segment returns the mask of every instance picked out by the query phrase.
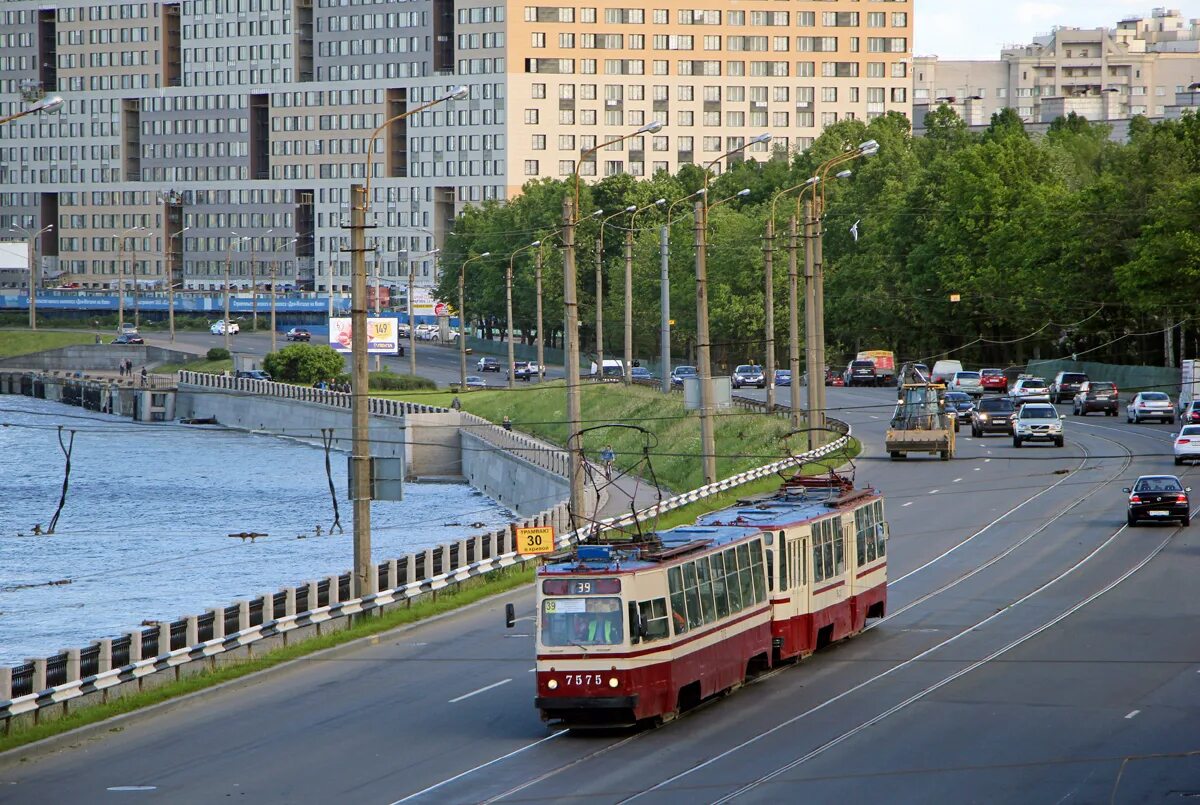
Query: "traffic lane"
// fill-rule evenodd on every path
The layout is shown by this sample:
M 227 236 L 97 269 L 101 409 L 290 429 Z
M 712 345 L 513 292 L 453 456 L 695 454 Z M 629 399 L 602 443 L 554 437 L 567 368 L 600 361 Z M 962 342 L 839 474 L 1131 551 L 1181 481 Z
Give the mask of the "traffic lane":
M 1200 545 L 1193 529 L 1159 528 L 1125 529 L 1117 539 L 1123 544 L 1109 557 L 1110 573 L 1135 569 L 1138 558 L 1167 538 L 1170 545 L 1123 583 L 1000 658 L 936 692 L 839 751 L 862 754 L 855 780 L 846 779 L 845 770 L 832 756 L 811 762 L 801 773 L 779 777 L 776 785 L 800 787 L 811 798 L 826 800 L 851 794 L 859 797 L 916 789 L 920 796 L 900 796 L 898 801 L 962 801 L 985 791 L 991 801 L 1148 802 L 1195 790 L 1200 776 L 1200 757 L 1196 757 L 1197 677 L 1200 667 L 1200 604 L 1187 592 L 1194 584 L 1194 560 Z M 1068 601 L 1069 584 L 1057 592 Z M 746 801 L 766 800 L 765 792 Z
M 796 682 L 796 690 L 783 689 L 779 696 L 790 702 L 812 690 L 826 691 L 863 681 L 873 673 L 886 668 L 891 657 L 910 656 L 923 650 L 943 633 L 943 629 L 933 629 L 919 621 L 917 613 L 907 616 L 913 625 L 908 626 L 902 618 L 893 633 L 894 640 L 880 642 L 885 630 L 873 630 L 843 646 L 824 652 L 800 665 L 815 675 Z M 545 758 L 539 750 L 504 763 L 502 769 L 490 769 L 487 777 L 460 780 L 449 793 L 457 800 L 476 801 L 498 795 L 555 768 L 554 762 Z M 638 738 L 640 748 L 628 750 L 635 753 L 647 752 L 657 760 L 680 739 L 679 733 L 672 731 L 665 745 L 650 737 Z M 895 565 L 897 555 L 903 553 L 904 547 L 895 537 L 914 516 L 903 509 L 893 520 L 889 562 Z M 566 796 L 567 791 L 556 788 L 557 782 L 548 780 L 516 795 L 517 799 L 529 796 Z M 707 709 L 680 722 L 679 729 L 689 729 L 683 737 L 690 740 L 693 730 L 712 717 Z M 914 590 L 924 591 L 923 582 L 936 579 L 941 583 L 951 581 L 961 574 L 954 570 L 943 579 L 932 573 L 907 585 Z M 757 711 L 761 718 L 778 717 L 779 702 L 770 698 Z M 717 720 L 716 734 L 736 737 L 742 727 Z M 740 720 L 743 706 L 752 709 L 740 698 L 745 694 L 740 692 L 729 704 L 713 704 L 713 710 L 734 706 Z M 580 743 L 581 758 L 608 745 L 598 737 L 593 743 Z M 761 684 L 762 689 L 784 684 L 789 671 Z M 1033 518 L 1033 527 L 1058 504 L 1045 500 L 1045 513 Z M 844 669 L 830 655 L 847 656 L 843 651 L 852 652 Z M 992 605 L 986 601 L 976 605 L 984 616 L 992 613 Z M 602 800 L 611 792 L 602 785 L 594 793 Z M 885 465 L 893 473 L 903 472 L 900 466 Z M 955 498 L 960 506 L 967 505 L 968 498 Z M 959 555 L 968 557 L 975 546 Z M 993 550 L 981 541 L 978 547 Z M 754 685 L 748 690 L 760 690 L 760 685 Z M 933 466 L 944 466 L 944 462 L 933 462 Z M 681 757 L 690 758 L 694 753 L 685 753 Z M 678 729 L 674 724 L 667 731 Z M 981 598 L 977 592 L 970 597 Z
M 512 600 L 527 612 L 533 608 L 530 591 L 524 590 L 407 631 L 381 636 L 378 643 L 299 663 L 262 677 L 248 687 L 213 693 L 124 725 L 120 731 L 88 740 L 83 748 L 42 755 L 34 751 L 27 763 L 14 756 L 0 766 L 5 793 L 19 801 L 94 801 L 108 786 L 152 785 L 175 802 L 207 802 L 226 794 L 248 796 L 263 802 L 386 800 L 394 791 L 421 780 L 420 769 L 441 764 L 456 765 L 463 753 L 517 750 L 532 733 L 546 734 L 533 708 L 532 629 L 507 632 L 503 626 L 503 604 Z M 513 680 L 466 698 L 458 698 L 505 679 Z

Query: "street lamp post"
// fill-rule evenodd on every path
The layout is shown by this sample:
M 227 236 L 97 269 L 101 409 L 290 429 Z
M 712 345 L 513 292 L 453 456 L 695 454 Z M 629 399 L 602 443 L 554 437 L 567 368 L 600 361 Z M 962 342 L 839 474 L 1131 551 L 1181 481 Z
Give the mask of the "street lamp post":
M 764 241 L 764 285 L 766 316 L 765 328 L 767 387 L 767 405 L 769 411 L 774 411 L 776 402 L 776 390 L 774 378 L 775 366 L 774 301 L 773 259 L 775 248 L 775 206 L 779 199 L 792 191 L 801 190 L 810 186 L 815 182 L 812 178 L 804 182 L 776 192 L 772 198 Z M 792 407 L 793 428 L 797 426 L 799 390 L 799 379 L 798 367 L 789 364 L 789 370 L 792 374 L 790 385 L 795 403 Z M 798 334 L 794 325 L 789 332 L 789 343 L 798 338 Z M 797 294 L 793 293 L 789 302 L 795 306 Z M 789 272 L 789 284 L 794 278 L 794 272 Z
M 476 256 L 467 258 L 461 266 L 458 287 L 458 294 L 460 326 L 459 327 L 460 393 L 464 393 L 468 390 L 466 378 L 467 374 L 466 344 L 467 338 L 465 303 L 465 284 L 466 268 L 471 262 L 489 257 L 491 252 L 484 252 Z
M 705 485 L 717 481 L 715 442 L 715 426 L 713 419 L 714 392 L 712 373 L 708 313 L 706 257 L 707 241 L 708 193 L 709 169 L 721 161 L 755 144 L 768 142 L 772 137 L 768 132 L 755 137 L 709 162 L 703 167 L 705 188 L 704 197 L 695 203 L 696 219 L 695 223 L 697 306 L 697 352 L 700 393 L 701 455 Z
M 128 235 L 134 232 L 145 229 L 139 225 L 126 230 L 117 236 L 119 248 L 118 251 L 118 331 L 123 326 L 124 320 L 124 252 L 125 240 Z
M 59 96 L 50 96 L 52 97 L 42 99 L 28 109 L 2 118 L 0 118 L 0 125 L 8 123 L 31 114 L 42 112 L 54 111 L 60 108 L 64 103 L 64 99 Z
M 603 379 L 603 274 L 604 227 L 612 218 L 636 211 L 636 205 L 631 205 L 602 219 L 595 247 L 595 293 L 596 315 L 596 362 L 598 379 Z
M 40 284 L 40 278 L 37 271 L 37 260 L 36 239 L 41 235 L 54 229 L 54 224 L 50 224 L 34 233 L 25 228 L 17 225 L 11 226 L 10 231 L 22 233 L 26 235 L 28 242 L 29 282 L 29 326 L 31 330 L 36 330 L 36 311 L 37 291 Z
M 174 238 L 180 236 L 191 228 L 186 227 L 170 235 L 167 241 L 167 278 L 166 285 L 168 296 L 168 307 L 170 340 L 173 344 L 175 340 L 175 313 L 174 248 L 172 242 Z
M 415 274 L 416 262 L 413 255 L 405 251 L 405 253 L 409 268 L 407 280 L 408 338 L 409 342 L 408 346 L 410 374 L 415 376 L 417 372 L 415 322 L 415 305 L 414 301 L 415 287 Z M 436 248 L 428 252 L 418 253 L 415 256 L 423 258 L 435 255 L 440 252 L 440 248 Z
M 375 129 L 365 142 L 366 164 L 364 184 L 351 184 L 351 213 L 350 232 L 352 289 L 351 295 L 352 339 L 351 343 L 353 372 L 351 405 L 352 435 L 354 564 L 352 578 L 352 596 L 359 597 L 375 592 L 376 581 L 370 570 L 371 562 L 370 514 L 371 492 L 370 484 L 369 403 L 368 376 L 365 243 L 366 215 L 370 205 L 370 188 L 374 142 L 381 132 L 392 123 L 450 100 L 467 98 L 468 91 L 465 85 L 426 103 L 387 119 Z M 410 295 L 409 304 L 411 314 L 412 300 Z
M 669 242 L 672 211 L 676 205 L 696 196 L 706 194 L 706 189 L 702 188 L 671 203 L 668 207 L 665 223 L 660 230 L 660 306 L 661 310 L 660 335 L 660 347 L 663 377 L 662 382 L 662 393 L 670 393 L 671 385 L 670 302 L 669 258 Z
M 580 167 L 587 158 L 601 149 L 641 134 L 656 133 L 663 127 L 660 122 L 654 121 L 636 130 L 599 144 L 581 153 L 573 174 L 574 198 L 564 198 L 563 205 L 564 286 L 566 368 L 566 381 L 570 499 L 569 507 L 574 529 L 574 519 L 582 515 L 584 505 L 582 459 L 580 444 L 576 436 L 582 420 L 580 395 L 578 313 L 575 235 L 579 204 Z
M 230 296 L 230 280 L 232 253 L 235 246 L 246 240 L 249 240 L 249 236 L 238 236 L 236 232 L 230 232 L 234 237 L 229 243 L 227 250 L 227 257 L 225 266 L 224 287 L 224 316 L 223 325 L 224 347 L 226 351 L 230 350 L 231 343 Z
M 514 263 L 516 256 L 524 251 L 540 247 L 542 241 L 539 239 L 517 249 L 511 254 L 505 277 L 506 293 L 508 379 L 508 388 L 514 388 L 515 376 L 515 361 L 513 337 L 514 322 L 513 320 L 512 289 Z
M 625 385 L 631 385 L 632 379 L 633 343 L 632 310 L 633 293 L 632 288 L 632 265 L 634 238 L 637 214 L 646 210 L 660 207 L 666 204 L 666 198 L 660 198 L 651 203 L 639 208 L 635 208 L 631 215 L 625 239 L 624 316 L 624 370 L 623 375 Z
M 257 292 L 258 288 L 255 264 L 256 249 L 258 238 L 256 237 L 251 240 L 250 250 L 249 273 L 252 301 L 252 330 L 257 332 Z M 268 229 L 262 237 L 270 236 L 274 229 Z
M 283 245 L 271 250 L 274 254 L 271 267 L 271 301 L 270 318 L 271 340 L 271 352 L 274 353 L 277 349 L 277 336 L 276 313 L 278 265 L 279 259 L 278 254 L 281 249 L 286 248 L 298 242 L 301 238 L 297 237 L 286 241 Z

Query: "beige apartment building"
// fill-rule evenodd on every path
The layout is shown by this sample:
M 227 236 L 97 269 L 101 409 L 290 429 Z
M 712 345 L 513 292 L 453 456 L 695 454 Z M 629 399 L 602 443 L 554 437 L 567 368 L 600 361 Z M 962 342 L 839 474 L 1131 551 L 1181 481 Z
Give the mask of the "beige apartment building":
M 913 58 L 913 121 L 919 129 L 928 110 L 943 103 L 950 104 L 969 125 L 986 125 L 994 112 L 1011 107 L 1028 123 L 1048 123 L 1073 111 L 1092 120 L 1118 120 L 1141 114 L 1155 119 L 1170 115 L 1170 109 L 1192 104 L 1193 85 L 1200 81 L 1200 19 L 1187 19 L 1177 10 L 1157 8 L 1149 15 L 1123 19 L 1113 28 L 1081 29 L 1062 26 L 1026 45 L 1002 49 L 999 60 L 943 61 L 932 55 Z
M 440 105 L 387 128 L 373 148 L 370 271 L 402 288 L 411 269 L 418 285 L 434 285 L 438 268 L 431 252 L 442 245 L 458 213 L 471 204 L 514 197 L 530 179 L 569 177 L 582 150 L 658 120 L 662 131 L 631 139 L 579 167 L 587 178 L 623 173 L 641 177 L 711 160 L 764 132 L 775 138 L 749 154 L 760 159 L 782 148 L 803 150 L 833 122 L 911 110 L 913 4 L 907 0 L 666 0 L 637 7 L 624 0 L 584 0 L 555 6 L 489 0 L 0 0 L 0 116 L 15 114 L 50 93 L 65 98 L 60 112 L 22 118 L 0 129 L 0 232 L 16 226 L 34 233 L 54 223 L 38 240 L 39 275 L 51 281 L 107 288 L 134 276 L 139 285 L 210 290 L 222 288 L 227 264 L 235 287 L 245 287 L 273 271 L 284 285 L 319 291 L 349 287 L 349 262 L 344 230 L 350 183 L 365 179 L 366 139 L 384 120 L 465 85 L 470 98 Z

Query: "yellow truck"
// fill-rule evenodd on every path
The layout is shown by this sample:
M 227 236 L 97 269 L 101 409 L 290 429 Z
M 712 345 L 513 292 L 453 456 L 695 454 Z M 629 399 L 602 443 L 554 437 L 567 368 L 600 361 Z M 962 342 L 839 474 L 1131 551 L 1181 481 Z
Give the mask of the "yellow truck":
M 912 383 L 901 386 L 899 399 L 885 438 L 885 446 L 892 460 L 906 457 L 911 453 L 928 453 L 939 456 L 941 460 L 949 460 L 955 454 L 955 424 L 952 416 L 945 411 L 940 392 L 945 388 L 942 384 Z

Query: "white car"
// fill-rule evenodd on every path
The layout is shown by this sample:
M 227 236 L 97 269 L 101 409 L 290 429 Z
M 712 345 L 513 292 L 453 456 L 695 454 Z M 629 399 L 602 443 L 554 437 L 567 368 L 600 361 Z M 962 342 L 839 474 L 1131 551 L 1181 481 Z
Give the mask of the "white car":
M 983 396 L 983 389 L 981 377 L 981 373 L 976 371 L 961 371 L 955 373 L 947 384 L 947 391 L 954 391 L 963 392 L 977 398 Z
M 1185 425 L 1176 436 L 1174 442 L 1174 461 L 1176 466 L 1181 465 L 1186 461 L 1193 461 L 1200 460 L 1200 425 Z
M 1137 424 L 1148 419 L 1153 419 L 1171 424 L 1175 422 L 1175 410 L 1169 396 L 1162 392 L 1140 392 L 1133 397 L 1127 408 L 1127 423 Z
M 219 320 L 214 322 L 210 328 L 210 333 L 217 335 L 224 335 L 226 330 L 226 320 Z M 241 331 L 239 324 L 235 322 L 228 322 L 228 330 L 230 334 L 237 334 Z
M 1043 378 L 1022 378 L 1017 381 L 1010 391 L 1010 395 L 1016 403 L 1039 402 L 1050 403 L 1050 390 Z
M 1064 445 L 1063 422 L 1064 416 L 1060 416 L 1056 408 L 1048 403 L 1027 403 L 1021 407 L 1014 422 L 1013 439 L 1013 446 L 1019 449 L 1025 441 L 1049 441 L 1059 448 Z

